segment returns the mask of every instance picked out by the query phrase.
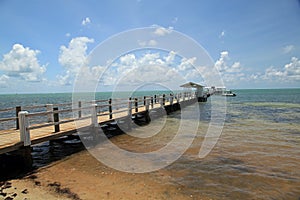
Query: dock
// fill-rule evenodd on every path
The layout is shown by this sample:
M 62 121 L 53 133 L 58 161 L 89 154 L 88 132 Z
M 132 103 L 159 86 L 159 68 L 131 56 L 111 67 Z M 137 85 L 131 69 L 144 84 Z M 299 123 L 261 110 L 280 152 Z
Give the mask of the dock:
M 96 100 L 88 102 L 76 102 L 76 106 L 72 105 L 75 103 L 53 104 L 22 107 L 18 106 L 14 108 L 2 109 L 0 112 L 7 112 L 15 108 L 16 116 L 9 118 L 0 118 L 0 123 L 4 123 L 8 121 L 15 121 L 15 128 L 4 130 L 0 130 L 0 155 L 5 153 L 16 152 L 22 152 L 22 157 L 29 159 L 31 151 L 31 146 L 40 143 L 53 140 L 65 136 L 78 134 L 78 129 L 88 129 L 91 127 L 103 127 L 109 124 L 118 121 L 124 121 L 130 130 L 132 124 L 139 120 L 143 120 L 148 124 L 150 121 L 149 112 L 169 114 L 174 111 L 179 110 L 183 107 L 198 102 L 198 98 L 195 92 L 191 92 L 172 94 L 163 94 L 159 95 L 138 97 L 125 99 L 118 99 Z M 34 112 L 30 112 L 30 109 L 38 109 L 45 109 L 45 111 Z

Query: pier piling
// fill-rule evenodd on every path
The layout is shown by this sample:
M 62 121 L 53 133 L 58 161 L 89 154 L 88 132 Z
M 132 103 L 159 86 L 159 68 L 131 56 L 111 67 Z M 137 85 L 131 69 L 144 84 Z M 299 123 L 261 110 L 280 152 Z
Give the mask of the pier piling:
M 110 98 L 108 102 L 109 104 L 109 119 L 112 119 L 113 118 L 112 113 L 112 99 Z
M 82 116 L 82 111 L 81 110 L 82 104 L 80 100 L 78 103 L 78 109 L 79 107 L 78 114 L 78 118 L 81 118 Z
M 135 112 L 138 112 L 138 100 L 139 99 L 135 98 L 134 107 L 135 105 Z

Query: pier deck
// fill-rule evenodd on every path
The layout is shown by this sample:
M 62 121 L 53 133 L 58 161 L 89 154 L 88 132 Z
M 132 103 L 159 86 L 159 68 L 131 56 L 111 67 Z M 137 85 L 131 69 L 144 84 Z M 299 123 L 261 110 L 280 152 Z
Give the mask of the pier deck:
M 196 98 L 194 94 L 190 93 L 191 94 L 184 94 L 156 97 L 154 101 L 153 98 L 142 98 L 138 101 L 136 99 L 125 102 L 127 107 L 124 107 L 124 101 L 123 104 L 123 108 L 115 108 L 110 99 L 110 104 L 105 106 L 109 108 L 105 111 L 100 112 L 96 109 L 102 106 L 95 104 L 95 116 L 85 117 L 84 116 L 76 118 L 67 119 L 63 119 L 60 121 L 55 120 L 55 115 L 58 116 L 58 114 L 66 111 L 62 110 L 60 111 L 56 110 L 40 113 L 41 117 L 38 113 L 23 113 L 23 122 L 20 118 L 20 112 L 17 119 L 19 123 L 20 129 L 15 128 L 6 130 L 0 130 L 0 154 L 6 153 L 20 149 L 25 146 L 26 147 L 36 144 L 72 134 L 76 134 L 78 129 L 90 127 L 93 123 L 102 124 L 106 124 L 126 117 L 132 119 L 138 115 L 144 115 L 148 112 L 154 111 L 157 109 L 164 109 L 168 112 L 173 110 L 179 109 L 181 104 L 186 104 L 190 102 L 195 102 Z M 54 122 L 31 124 L 29 120 L 30 115 L 44 118 L 50 115 L 54 115 Z M 76 112 L 84 110 L 83 107 L 76 110 Z M 27 120 L 24 124 L 24 119 Z M 73 110 L 69 112 L 75 112 Z M 75 123 L 75 119 L 78 123 Z

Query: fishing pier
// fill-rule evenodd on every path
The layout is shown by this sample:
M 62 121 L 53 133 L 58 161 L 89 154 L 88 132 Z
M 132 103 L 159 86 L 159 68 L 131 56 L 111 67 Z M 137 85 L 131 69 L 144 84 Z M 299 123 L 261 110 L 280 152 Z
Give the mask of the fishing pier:
M 16 153 L 23 157 L 29 167 L 32 163 L 31 158 L 31 146 L 40 143 L 57 139 L 64 136 L 76 135 L 80 129 L 84 130 L 88 130 L 92 127 L 98 127 L 104 129 L 112 124 L 117 122 L 125 124 L 129 131 L 133 124 L 148 123 L 152 120 L 161 116 L 166 115 L 174 111 L 179 110 L 183 107 L 196 103 L 199 99 L 194 91 L 187 92 L 174 94 L 165 94 L 122 99 L 95 100 L 87 102 L 80 101 L 75 103 L 53 104 L 40 105 L 9 108 L 0 110 L 0 112 L 15 112 L 17 116 L 8 118 L 0 118 L 0 123 L 14 122 L 15 128 L 0 130 L 0 154 L 11 153 Z M 33 112 L 34 109 L 44 110 L 45 111 Z M 203 96 L 202 101 L 206 100 L 208 96 Z

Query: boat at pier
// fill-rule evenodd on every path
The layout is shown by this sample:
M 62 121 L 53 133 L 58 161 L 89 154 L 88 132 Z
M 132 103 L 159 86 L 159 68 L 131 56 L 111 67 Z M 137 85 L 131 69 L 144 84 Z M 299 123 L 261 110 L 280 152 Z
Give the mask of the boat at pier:
M 206 88 L 206 89 L 210 94 L 223 96 L 234 97 L 236 96 L 236 94 L 230 90 L 226 89 L 226 87 L 218 87 L 212 86 L 211 88 L 207 87 Z
M 237 95 L 234 93 L 230 90 L 225 90 L 222 94 L 222 96 L 234 97 Z

